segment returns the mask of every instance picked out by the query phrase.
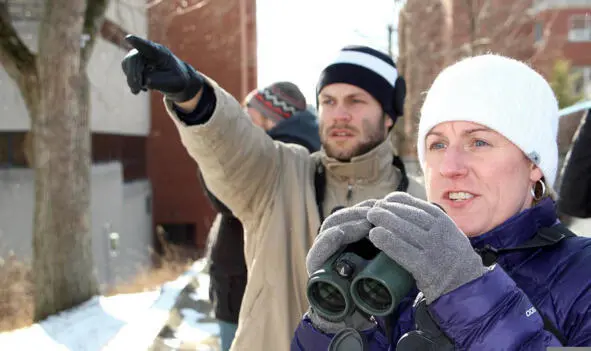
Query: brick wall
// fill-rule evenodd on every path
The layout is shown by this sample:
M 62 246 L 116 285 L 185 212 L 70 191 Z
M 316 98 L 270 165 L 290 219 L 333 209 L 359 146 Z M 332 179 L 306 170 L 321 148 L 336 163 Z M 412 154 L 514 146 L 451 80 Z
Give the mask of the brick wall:
M 169 1 L 165 0 L 150 8 L 149 16 L 150 20 L 149 31 L 151 39 L 157 41 L 170 48 L 174 53 L 200 71 L 214 79 L 237 99 L 241 100 L 247 92 L 256 87 L 256 37 L 255 0 L 195 1 Z M 153 185 L 153 211 L 155 224 L 193 224 L 195 229 L 195 242 L 198 248 L 203 248 L 214 214 L 198 182 L 197 175 L 197 165 L 187 154 L 179 139 L 176 129 L 165 112 L 160 93 L 153 93 L 151 99 L 152 122 L 148 143 L 148 172 Z

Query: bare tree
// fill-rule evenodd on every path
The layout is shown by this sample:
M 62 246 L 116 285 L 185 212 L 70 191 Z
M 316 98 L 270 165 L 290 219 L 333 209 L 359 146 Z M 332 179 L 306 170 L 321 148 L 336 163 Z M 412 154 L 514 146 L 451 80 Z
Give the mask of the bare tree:
M 462 57 L 491 52 L 502 54 L 528 62 L 543 73 L 549 74 L 554 60 L 559 56 L 562 42 L 549 42 L 550 32 L 556 15 L 544 16 L 540 38 L 534 38 L 534 28 L 537 17 L 532 0 L 408 0 L 399 15 L 399 52 L 398 65 L 407 82 L 408 88 L 403 127 L 398 128 L 398 139 L 403 142 L 397 146 L 405 155 L 415 155 L 416 134 L 420 109 L 425 93 L 438 73 L 448 65 Z
M 88 299 L 99 291 L 93 266 L 90 225 L 90 167 L 89 84 L 86 69 L 109 0 L 52 0 L 46 2 L 40 21 L 38 54 L 31 52 L 18 35 L 12 23 L 8 10 L 11 3 L 7 0 L 0 0 L 0 63 L 17 85 L 24 99 L 31 121 L 29 162 L 35 173 L 35 204 L 33 246 L 33 259 L 35 307 L 34 320 L 41 320 L 52 314 L 76 305 Z

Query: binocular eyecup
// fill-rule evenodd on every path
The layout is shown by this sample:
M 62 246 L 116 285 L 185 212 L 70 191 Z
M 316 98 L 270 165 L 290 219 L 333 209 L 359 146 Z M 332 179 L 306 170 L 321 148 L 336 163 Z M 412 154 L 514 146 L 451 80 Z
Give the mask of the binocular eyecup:
M 384 316 L 391 314 L 403 298 L 407 295 L 414 284 L 412 276 L 394 261 L 374 246 L 367 237 L 359 241 L 346 246 L 334 255 L 318 270 L 312 274 L 308 281 L 307 290 L 307 297 L 311 306 L 318 315 L 330 321 L 338 322 L 343 320 L 357 309 L 367 315 Z

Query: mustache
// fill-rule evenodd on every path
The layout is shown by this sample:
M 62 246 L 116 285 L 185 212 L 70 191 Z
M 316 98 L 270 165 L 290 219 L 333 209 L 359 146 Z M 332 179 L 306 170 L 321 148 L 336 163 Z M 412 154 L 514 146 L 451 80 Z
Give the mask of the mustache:
M 348 124 L 335 124 L 327 129 L 327 133 L 329 133 L 333 131 L 335 129 L 348 130 L 354 132 L 358 132 L 358 129 Z

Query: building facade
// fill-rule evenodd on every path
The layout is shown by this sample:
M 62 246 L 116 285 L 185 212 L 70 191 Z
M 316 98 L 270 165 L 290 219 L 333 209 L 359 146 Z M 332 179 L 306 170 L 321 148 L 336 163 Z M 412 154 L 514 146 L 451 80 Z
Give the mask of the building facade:
M 177 56 L 216 81 L 239 101 L 257 85 L 256 36 L 256 0 L 232 0 L 205 2 L 198 0 L 189 0 L 181 2 L 164 0 L 149 8 L 149 37 L 170 48 Z M 189 156 L 180 142 L 177 130 L 166 113 L 162 101 L 162 94 L 152 93 L 150 98 L 151 114 L 150 132 L 148 138 L 148 172 L 153 188 L 153 213 L 154 227 L 161 226 L 171 241 L 195 246 L 199 249 L 198 256 L 204 248 L 208 232 L 214 217 L 214 213 L 197 178 L 198 166 Z

